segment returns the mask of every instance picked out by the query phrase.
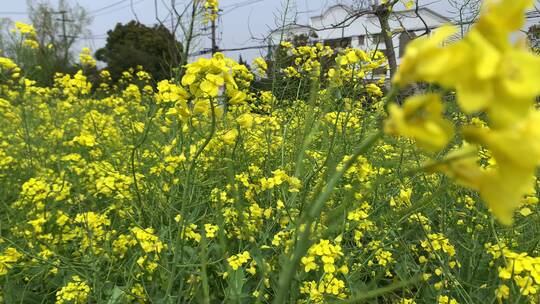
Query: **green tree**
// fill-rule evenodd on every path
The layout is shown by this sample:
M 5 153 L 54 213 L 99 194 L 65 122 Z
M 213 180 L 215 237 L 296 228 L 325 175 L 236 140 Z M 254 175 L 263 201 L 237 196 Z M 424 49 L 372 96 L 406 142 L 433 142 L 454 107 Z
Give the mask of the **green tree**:
M 60 0 L 56 8 L 46 1 L 26 0 L 30 14 L 29 16 L 32 24 L 36 30 L 37 40 L 40 45 L 40 52 L 49 54 L 52 50 L 57 71 L 63 67 L 71 66 L 74 62 L 73 48 L 79 39 L 90 35 L 88 28 L 92 24 L 92 19 L 85 8 L 77 3 L 72 3 L 66 0 Z
M 96 52 L 96 58 L 107 63 L 109 71 L 114 79 L 118 79 L 121 75 L 123 71 L 141 66 L 157 80 L 166 79 L 172 76 L 175 69 L 180 65 L 181 61 L 182 45 L 167 28 L 162 25 L 155 25 L 151 27 L 146 26 L 136 21 L 131 21 L 126 24 L 117 24 L 114 30 L 108 31 L 108 38 L 105 46 Z
M 36 48 L 30 48 L 22 43 L 24 39 L 16 33 L 11 31 L 15 28 L 13 20 L 5 18 L 0 21 L 0 55 L 11 58 L 23 69 L 25 75 L 36 81 L 41 85 L 51 85 L 56 72 L 71 73 L 77 70 L 77 59 L 74 49 L 78 39 L 90 34 L 88 28 L 92 21 L 86 10 L 78 4 L 64 0 L 60 0 L 57 6 L 53 6 L 50 2 L 42 1 L 28 0 L 27 4 L 31 23 L 35 30 L 35 37 L 31 38 L 38 43 Z

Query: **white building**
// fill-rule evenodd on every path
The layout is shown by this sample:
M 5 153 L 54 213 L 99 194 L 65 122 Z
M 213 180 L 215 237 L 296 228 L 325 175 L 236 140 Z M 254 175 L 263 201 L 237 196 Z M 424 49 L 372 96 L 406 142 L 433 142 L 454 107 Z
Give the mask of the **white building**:
M 308 36 L 310 42 L 321 42 L 334 48 L 351 47 L 367 50 L 385 50 L 384 40 L 381 39 L 381 30 L 378 19 L 374 14 L 357 11 L 346 5 L 335 5 L 328 8 L 322 15 L 311 17 L 308 25 L 293 24 L 273 31 L 268 38 L 271 45 L 276 45 L 283 40 L 290 40 L 295 36 L 304 35 Z M 408 42 L 417 37 L 426 33 L 426 29 L 432 30 L 444 24 L 451 23 L 451 20 L 425 7 L 418 9 L 418 14 L 413 10 L 394 11 L 389 18 L 390 28 L 393 34 L 393 41 L 398 62 Z

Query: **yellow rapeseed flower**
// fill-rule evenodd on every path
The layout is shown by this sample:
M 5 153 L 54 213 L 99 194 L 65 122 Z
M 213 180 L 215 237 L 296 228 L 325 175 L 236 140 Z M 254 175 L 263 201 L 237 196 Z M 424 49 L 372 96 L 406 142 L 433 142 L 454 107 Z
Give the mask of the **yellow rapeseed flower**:
M 445 147 L 453 136 L 453 129 L 452 124 L 443 117 L 443 113 L 444 107 L 438 95 L 434 94 L 416 96 L 406 99 L 402 109 L 395 104 L 390 105 L 389 110 L 390 118 L 386 121 L 385 129 L 387 133 L 399 135 L 408 137 L 417 141 L 420 146 L 430 151 L 437 151 Z

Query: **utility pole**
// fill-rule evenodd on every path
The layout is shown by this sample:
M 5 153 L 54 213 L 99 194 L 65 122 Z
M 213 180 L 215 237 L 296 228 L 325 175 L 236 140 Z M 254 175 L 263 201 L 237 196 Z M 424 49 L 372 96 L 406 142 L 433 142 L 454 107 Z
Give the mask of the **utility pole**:
M 216 21 L 214 18 L 211 22 L 211 43 L 212 41 L 211 50 L 213 56 L 218 50 L 217 41 L 217 30 Z
M 211 51 L 212 55 L 218 52 L 219 50 L 219 48 L 217 40 L 217 24 L 216 19 L 217 21 L 219 17 L 220 19 L 220 14 L 221 10 L 218 10 L 216 18 L 211 20 Z
M 69 22 L 73 22 L 73 20 L 67 19 L 67 13 L 69 13 L 65 10 L 62 10 L 57 12 L 53 12 L 53 14 L 58 14 L 62 16 L 59 20 L 58 18 L 55 20 L 63 22 L 62 23 L 62 28 L 63 48 L 64 48 L 63 53 L 64 51 L 63 58 L 64 62 L 67 63 L 69 55 L 68 39 L 66 23 Z

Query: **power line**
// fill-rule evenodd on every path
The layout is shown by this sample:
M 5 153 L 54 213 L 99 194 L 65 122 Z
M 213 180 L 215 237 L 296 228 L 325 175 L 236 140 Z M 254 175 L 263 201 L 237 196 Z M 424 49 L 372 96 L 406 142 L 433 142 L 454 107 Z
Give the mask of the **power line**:
M 254 49 L 259 49 L 268 48 L 268 45 L 259 45 L 255 46 L 251 46 L 235 48 L 219 49 L 215 50 L 218 52 L 227 52 L 238 51 Z M 205 49 L 198 52 L 192 53 L 188 55 L 190 56 L 194 56 L 203 55 L 207 54 L 212 53 L 212 48 L 208 48 L 210 49 Z
M 93 15 L 93 17 L 96 17 L 104 15 L 115 12 L 126 9 L 131 7 L 131 5 L 135 5 L 140 3 L 146 0 L 140 0 L 138 1 L 132 3 L 134 4 L 131 4 L 114 9 L 107 11 L 106 11 Z
M 9 12 L 0 12 L 0 15 L 26 15 L 29 13 L 27 12 L 11 12 L 7 11 Z
M 240 6 L 244 6 L 253 4 L 259 2 L 264 1 L 262 0 L 247 0 L 245 1 L 222 6 L 221 8 L 224 9 Z
M 92 15 L 108 9 L 123 3 L 129 0 L 121 0 L 107 6 L 91 11 L 90 14 L 92 14 Z
M 107 9 L 112 8 L 128 1 L 130 0 L 121 0 L 111 4 L 89 12 L 90 15 L 93 15 L 98 16 L 104 14 L 105 14 L 123 9 L 127 8 L 130 6 L 126 6 L 109 11 L 105 12 Z M 0 15 L 28 15 L 28 12 L 20 11 L 0 11 Z M 133 4 L 135 5 L 145 0 L 140 0 L 136 2 Z
M 240 3 L 228 5 L 229 6 L 223 6 L 222 9 L 225 12 L 222 14 L 227 14 L 237 9 L 249 6 L 265 0 L 249 0 Z

